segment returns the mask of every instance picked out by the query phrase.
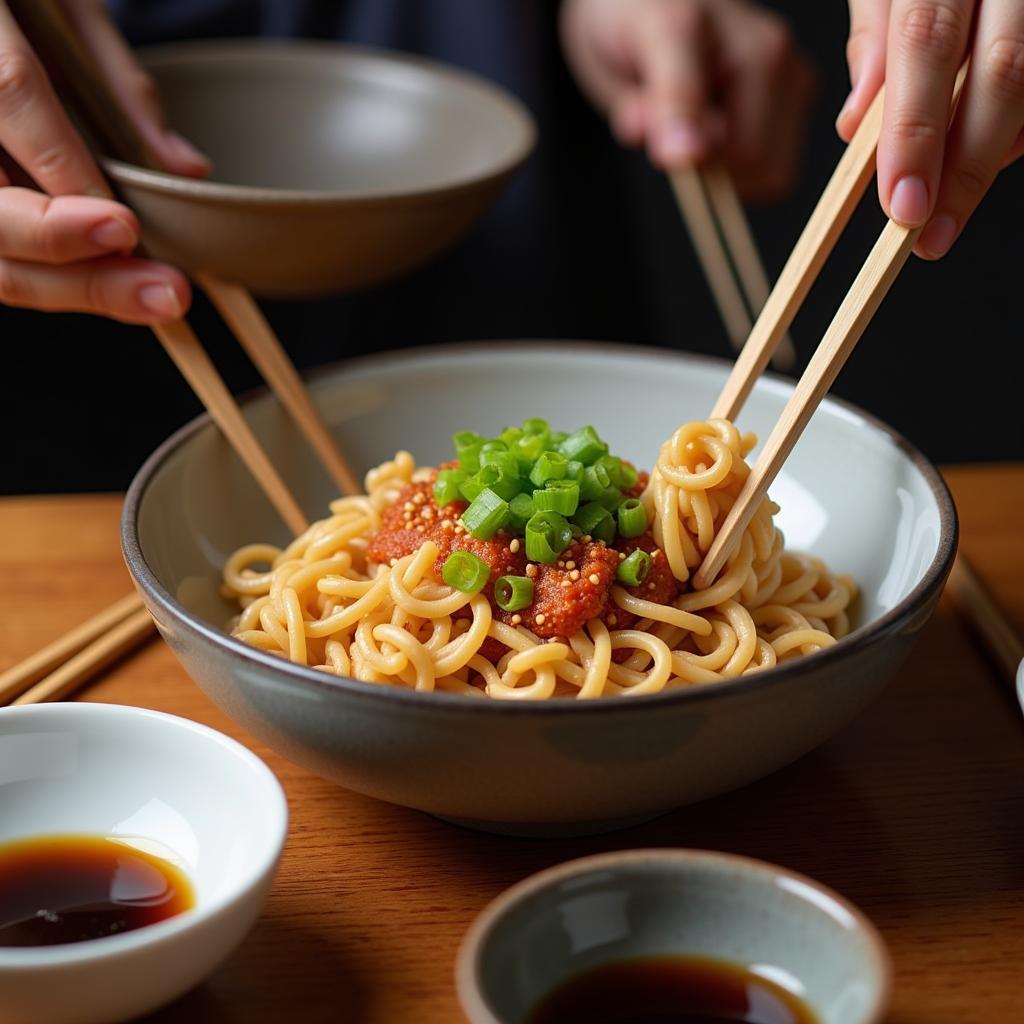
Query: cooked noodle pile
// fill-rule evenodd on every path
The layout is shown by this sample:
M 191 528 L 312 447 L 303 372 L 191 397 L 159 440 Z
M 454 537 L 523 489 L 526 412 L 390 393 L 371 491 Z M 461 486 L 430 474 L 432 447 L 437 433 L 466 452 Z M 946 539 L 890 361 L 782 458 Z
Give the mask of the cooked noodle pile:
M 407 451 L 367 474 L 367 496 L 341 498 L 330 504 L 331 516 L 315 523 L 284 550 L 265 544 L 248 545 L 233 554 L 224 568 L 225 593 L 238 600 L 242 610 L 231 632 L 247 644 L 327 672 L 371 682 L 505 699 L 634 696 L 737 677 L 828 647 L 849 630 L 847 611 L 857 589 L 849 577 L 832 575 L 818 558 L 785 551 L 783 537 L 771 520 L 778 508 L 766 498 L 716 582 L 704 590 L 694 590 L 689 582 L 750 470 L 743 459 L 755 442 L 725 420 L 683 425 L 663 446 L 643 498 L 654 537 L 680 587 L 680 596 L 667 605 L 644 599 L 635 588 L 612 585 L 609 600 L 634 625 L 615 629 L 616 613 L 592 619 L 571 636 L 541 639 L 524 624 L 500 621 L 485 593 L 464 593 L 438 581 L 434 570 L 439 548 L 428 538 L 414 552 L 379 566 L 366 556 L 383 514 L 411 482 L 432 478 L 433 469 L 418 469 Z

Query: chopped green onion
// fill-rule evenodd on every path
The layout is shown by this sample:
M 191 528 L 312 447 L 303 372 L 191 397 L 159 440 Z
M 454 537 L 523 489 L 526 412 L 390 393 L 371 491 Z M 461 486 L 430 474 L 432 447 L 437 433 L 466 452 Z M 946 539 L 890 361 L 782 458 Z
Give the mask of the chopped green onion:
M 511 499 L 509 506 L 510 515 L 509 524 L 512 530 L 521 535 L 527 523 L 537 510 L 531 495 L 526 493 L 520 493 Z
M 568 436 L 568 433 L 564 431 L 559 431 L 557 432 L 553 432 L 551 436 L 551 443 L 556 446 L 560 445 Z
M 519 473 L 519 463 L 515 455 L 507 450 L 486 449 L 486 447 L 480 451 L 481 469 L 490 466 L 495 466 L 504 471 L 507 476 L 518 479 Z
M 619 479 L 618 486 L 625 490 L 629 490 L 636 485 L 638 478 L 638 473 L 634 466 L 630 464 L 620 460 Z
M 550 425 L 545 419 L 539 418 L 531 418 L 523 421 L 522 426 L 522 433 L 534 435 L 545 435 L 550 436 Z
M 620 488 L 623 486 L 622 479 L 622 461 L 617 457 L 609 454 L 599 457 L 593 465 L 603 467 L 607 473 L 611 484 Z
M 528 476 L 531 469 L 544 452 L 546 448 L 546 439 L 544 435 L 524 433 L 515 443 L 513 450 L 520 465 L 521 475 Z
M 463 469 L 445 469 L 438 471 L 433 491 L 435 500 L 438 506 L 443 507 L 460 498 L 459 485 L 468 477 Z
M 472 502 L 479 495 L 486 485 L 480 478 L 479 472 L 461 481 L 458 486 L 459 492 L 463 499 L 468 502 Z
M 606 543 L 610 543 L 614 538 L 616 529 L 614 520 L 608 510 L 595 500 L 581 507 L 574 518 L 574 522 L 582 531 L 584 535 L 588 535 L 597 540 L 602 540 Z
M 638 498 L 628 498 L 619 505 L 617 512 L 618 528 L 619 534 L 626 538 L 636 537 L 644 533 L 647 528 L 647 512 Z
M 556 512 L 566 517 L 573 515 L 576 511 L 579 503 L 580 493 L 579 485 L 575 481 L 561 480 L 549 480 L 544 489 L 538 489 L 533 491 L 534 504 L 538 510 L 548 510 Z
M 534 586 L 533 580 L 527 577 L 509 575 L 498 578 L 494 587 L 495 600 L 499 607 L 506 611 L 514 612 L 527 607 L 533 602 Z
M 568 436 L 561 442 L 559 449 L 567 459 L 580 461 L 586 465 L 591 465 L 601 456 L 608 453 L 608 446 L 601 440 L 592 426 L 586 426 Z
M 469 506 L 462 515 L 462 523 L 468 532 L 479 539 L 488 540 L 507 523 L 509 516 L 509 504 L 489 487 L 485 487 Z
M 522 491 L 522 483 L 517 474 L 513 473 L 511 475 L 499 466 L 491 464 L 482 466 L 474 478 L 478 482 L 485 488 L 490 488 L 502 498 L 507 501 Z
M 572 531 L 566 519 L 554 511 L 537 511 L 525 527 L 526 553 L 528 560 L 545 564 L 553 564 L 557 559 L 559 554 L 572 542 Z
M 454 551 L 446 560 L 442 567 L 442 577 L 445 583 L 455 589 L 465 593 L 478 593 L 489 580 L 490 570 L 487 564 L 473 553 L 462 551 Z
M 585 467 L 580 485 L 580 495 L 586 501 L 598 500 L 613 483 L 605 467 L 599 464 Z
M 610 512 L 614 512 L 622 502 L 625 497 L 617 487 L 609 486 L 596 500 L 601 504 Z
M 515 427 L 508 427 L 501 432 L 500 439 L 505 443 L 509 450 L 513 449 L 515 445 L 522 435 L 523 431 Z
M 582 462 L 575 460 L 569 460 L 567 464 L 566 478 L 576 481 L 578 483 L 582 483 L 585 468 Z
M 508 451 L 508 445 L 502 440 L 498 438 L 485 439 L 480 448 L 481 458 L 481 465 L 484 465 L 482 456 L 484 452 L 492 451 Z
M 642 549 L 638 548 L 619 563 L 616 574 L 616 580 L 629 586 L 637 586 L 645 580 L 652 566 L 652 557 Z
M 537 487 L 544 487 L 548 481 L 564 479 L 567 472 L 568 462 L 564 456 L 556 452 L 543 452 L 539 456 L 529 474 L 530 481 Z
M 462 431 L 453 436 L 453 447 L 462 469 L 468 473 L 475 473 L 479 468 L 479 450 L 486 439 L 471 431 Z

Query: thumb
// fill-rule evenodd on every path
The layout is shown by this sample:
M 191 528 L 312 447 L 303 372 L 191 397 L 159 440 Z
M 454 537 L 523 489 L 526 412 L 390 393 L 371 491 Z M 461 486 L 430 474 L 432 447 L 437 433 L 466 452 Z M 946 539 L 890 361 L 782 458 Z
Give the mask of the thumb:
M 99 4 L 89 3 L 68 4 L 68 12 L 86 48 L 92 55 L 116 98 L 154 156 L 165 169 L 173 173 L 193 177 L 205 177 L 211 169 L 211 161 L 182 136 L 167 127 L 157 88 L 151 76 L 140 67 L 124 38 Z

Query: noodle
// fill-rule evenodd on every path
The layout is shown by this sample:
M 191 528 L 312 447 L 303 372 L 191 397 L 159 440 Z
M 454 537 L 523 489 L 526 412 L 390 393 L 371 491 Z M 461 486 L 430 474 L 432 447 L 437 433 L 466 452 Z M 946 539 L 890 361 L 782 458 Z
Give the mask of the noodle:
M 467 593 L 437 581 L 438 544 L 426 537 L 413 552 L 378 565 L 367 556 L 384 514 L 413 482 L 432 479 L 433 470 L 418 470 L 408 451 L 367 474 L 367 495 L 332 501 L 329 517 L 315 523 L 284 550 L 260 543 L 237 550 L 224 565 L 224 591 L 241 609 L 231 632 L 245 643 L 335 675 L 426 692 L 438 690 L 516 701 L 572 695 L 581 699 L 637 696 L 740 677 L 831 646 L 849 630 L 848 609 L 857 589 L 850 577 L 833 575 L 817 558 L 787 551 L 772 518 L 779 509 L 766 497 L 716 580 L 703 590 L 693 590 L 690 578 L 703 559 L 750 471 L 745 459 L 755 441 L 726 420 L 686 423 L 664 444 L 641 500 L 654 538 L 680 591 L 670 605 L 649 599 L 619 583 L 610 587 L 605 615 L 588 621 L 570 636 L 542 638 L 526 627 L 518 614 L 502 622 L 485 592 Z M 635 625 L 615 629 L 619 615 Z

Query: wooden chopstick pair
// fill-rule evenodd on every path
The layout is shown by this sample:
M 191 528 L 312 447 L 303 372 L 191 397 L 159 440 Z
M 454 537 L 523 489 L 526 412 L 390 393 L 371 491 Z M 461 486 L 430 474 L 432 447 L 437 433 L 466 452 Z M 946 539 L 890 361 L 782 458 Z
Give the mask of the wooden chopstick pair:
M 139 596 L 130 594 L 0 676 L 0 706 L 60 699 L 154 633 L 154 625 Z M 15 0 L 11 3 L 20 25 L 46 64 L 59 70 L 63 99 L 114 156 L 145 166 L 158 166 L 119 106 L 59 6 L 51 0 Z M 316 408 L 297 371 L 248 290 L 204 274 L 198 281 L 315 451 L 329 476 L 343 493 L 360 493 L 359 481 Z M 291 531 L 300 533 L 308 526 L 307 519 L 250 428 L 236 402 L 188 323 L 184 319 L 152 328 L 160 341 Z
M 737 351 L 741 351 L 752 329 L 753 319 L 764 307 L 769 295 L 769 283 L 739 196 L 729 173 L 719 161 L 713 160 L 700 167 L 690 166 L 671 171 L 668 175 L 671 186 L 732 346 Z M 777 369 L 789 370 L 795 365 L 796 355 L 791 339 L 784 330 L 771 356 Z

